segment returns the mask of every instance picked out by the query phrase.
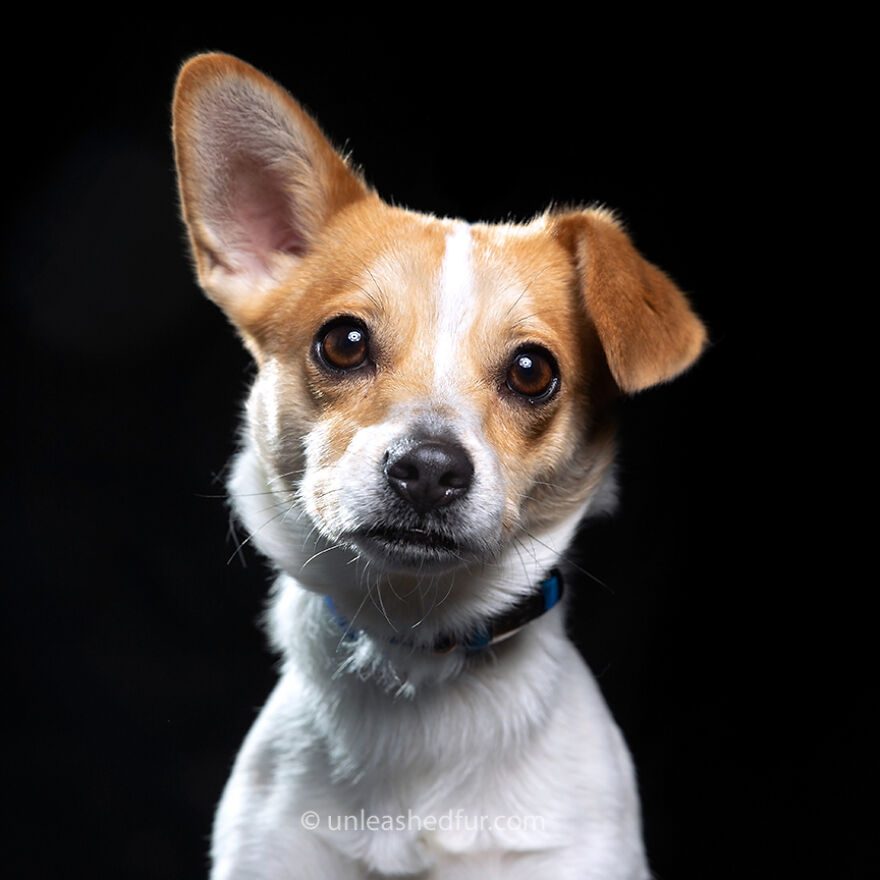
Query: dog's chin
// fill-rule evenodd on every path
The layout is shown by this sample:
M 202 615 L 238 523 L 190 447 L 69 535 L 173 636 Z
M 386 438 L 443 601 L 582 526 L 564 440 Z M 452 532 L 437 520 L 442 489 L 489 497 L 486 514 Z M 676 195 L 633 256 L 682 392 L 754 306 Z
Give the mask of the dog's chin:
M 413 528 L 392 527 L 383 525 L 361 529 L 345 536 L 347 542 L 372 563 L 385 570 L 406 573 L 426 573 L 446 571 L 475 561 L 478 557 L 476 549 L 467 542 L 457 540 L 432 530 Z

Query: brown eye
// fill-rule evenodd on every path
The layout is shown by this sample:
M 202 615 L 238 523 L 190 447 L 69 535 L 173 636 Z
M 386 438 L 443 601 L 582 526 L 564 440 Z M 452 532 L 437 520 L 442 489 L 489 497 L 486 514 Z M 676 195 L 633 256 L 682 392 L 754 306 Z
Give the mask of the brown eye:
M 354 319 L 340 319 L 321 331 L 316 342 L 316 350 L 321 361 L 331 369 L 347 371 L 357 369 L 367 361 L 369 352 L 367 329 L 362 324 Z
M 509 389 L 533 403 L 543 402 L 549 399 L 555 392 L 559 383 L 558 371 L 555 361 L 549 353 L 540 349 L 524 349 L 516 354 L 507 372 L 506 383 Z

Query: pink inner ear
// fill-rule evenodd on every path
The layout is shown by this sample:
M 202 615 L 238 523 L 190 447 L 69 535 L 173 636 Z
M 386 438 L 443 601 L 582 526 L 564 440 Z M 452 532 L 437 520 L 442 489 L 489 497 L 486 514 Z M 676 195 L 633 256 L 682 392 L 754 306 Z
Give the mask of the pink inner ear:
M 234 237 L 231 247 L 244 268 L 261 272 L 268 268 L 270 252 L 282 252 L 301 257 L 305 252 L 308 241 L 298 227 L 290 197 L 278 175 L 266 169 L 248 164 L 238 168 L 232 176 L 232 186 L 228 196 L 229 224 Z

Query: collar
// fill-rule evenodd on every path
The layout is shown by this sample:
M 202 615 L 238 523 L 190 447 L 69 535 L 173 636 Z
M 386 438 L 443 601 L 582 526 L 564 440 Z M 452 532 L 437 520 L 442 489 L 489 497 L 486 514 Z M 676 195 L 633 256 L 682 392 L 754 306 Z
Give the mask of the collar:
M 501 614 L 486 620 L 478 626 L 465 638 L 457 641 L 453 635 L 439 637 L 431 650 L 433 654 L 446 654 L 458 648 L 474 653 L 505 640 L 515 634 L 526 625 L 558 604 L 563 596 L 563 579 L 558 569 L 553 569 L 545 580 L 540 582 L 538 589 Z M 325 595 L 325 602 L 332 615 L 345 634 L 345 641 L 355 641 L 361 636 L 361 630 L 353 630 L 347 620 L 341 616 L 331 598 Z M 391 642 L 400 643 L 400 639 L 392 638 Z

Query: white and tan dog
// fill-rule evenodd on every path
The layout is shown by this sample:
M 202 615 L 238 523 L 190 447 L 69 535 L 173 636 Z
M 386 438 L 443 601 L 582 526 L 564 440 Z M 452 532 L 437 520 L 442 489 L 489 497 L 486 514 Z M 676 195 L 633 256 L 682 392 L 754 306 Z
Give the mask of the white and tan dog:
M 461 878 L 639 880 L 648 876 L 640 830 L 639 806 L 629 754 L 592 677 L 566 633 L 556 567 L 582 517 L 613 503 L 614 430 L 607 406 L 618 392 L 635 392 L 672 378 L 698 358 L 705 330 L 674 283 L 639 255 L 613 217 L 601 210 L 548 213 L 525 225 L 475 225 L 410 212 L 384 203 L 330 146 L 313 121 L 283 89 L 237 58 L 210 53 L 190 59 L 180 74 L 174 102 L 174 133 L 182 203 L 202 286 L 233 322 L 258 365 L 230 490 L 238 516 L 279 573 L 270 617 L 272 640 L 285 657 L 281 679 L 238 756 L 217 814 L 212 852 L 214 878 Z

